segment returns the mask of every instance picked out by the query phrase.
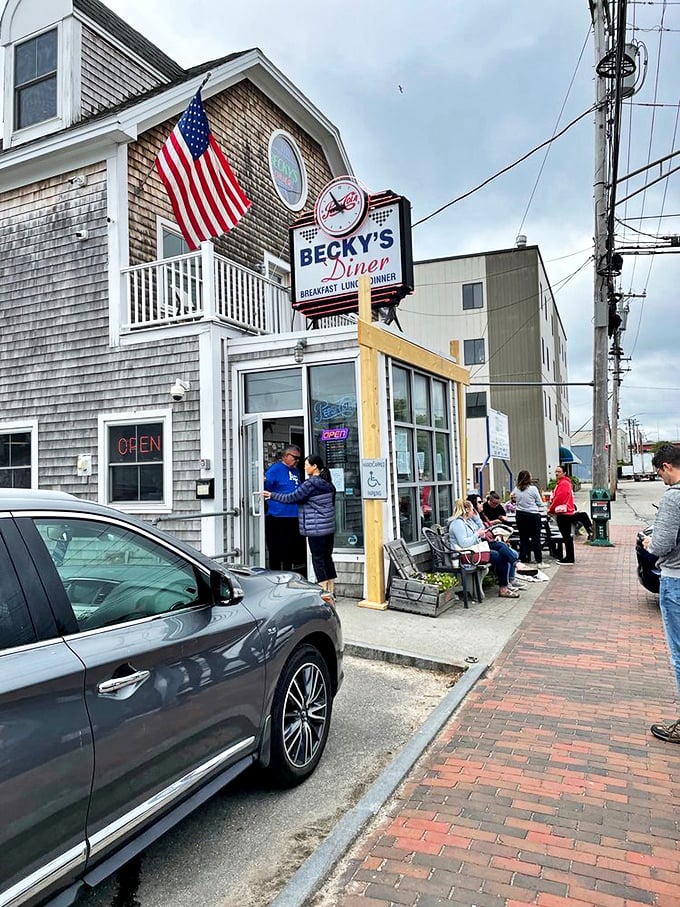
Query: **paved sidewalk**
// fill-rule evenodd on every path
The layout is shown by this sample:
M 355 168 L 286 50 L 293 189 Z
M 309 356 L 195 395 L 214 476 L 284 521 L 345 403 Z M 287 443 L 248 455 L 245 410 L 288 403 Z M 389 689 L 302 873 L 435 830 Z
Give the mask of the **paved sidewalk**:
M 653 739 L 647 730 L 651 721 L 680 716 L 655 596 L 646 593 L 635 579 L 634 526 L 609 526 L 614 548 L 598 549 L 578 545 L 576 567 L 560 567 L 485 678 L 478 682 L 372 827 L 358 841 L 314 903 L 347 907 L 384 907 L 388 905 L 506 907 L 534 904 L 544 907 L 632 907 L 639 904 L 673 907 L 680 905 L 680 747 Z

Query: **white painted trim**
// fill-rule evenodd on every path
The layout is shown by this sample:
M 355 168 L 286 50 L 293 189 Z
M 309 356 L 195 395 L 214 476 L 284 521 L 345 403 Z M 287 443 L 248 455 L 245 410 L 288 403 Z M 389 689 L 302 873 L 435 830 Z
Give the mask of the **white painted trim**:
M 107 157 L 106 189 L 107 199 L 108 284 L 109 318 L 109 342 L 112 347 L 120 346 L 120 329 L 122 317 L 122 307 L 126 299 L 126 285 L 122 269 L 128 265 L 129 257 L 128 174 L 127 146 L 118 146 L 117 151 Z
M 222 403 L 222 384 L 221 339 L 216 328 L 212 326 L 199 334 L 199 378 L 200 450 L 199 459 L 210 459 L 210 468 L 200 473 L 202 479 L 214 477 L 214 500 L 201 500 L 201 514 L 220 512 L 229 506 L 225 499 L 223 463 L 225 458 L 222 427 L 225 409 Z M 209 555 L 218 555 L 223 552 L 224 526 L 224 516 L 201 520 L 201 550 Z
M 18 421 L 0 423 L 0 434 L 29 431 L 31 435 L 31 489 L 39 489 L 39 466 L 38 419 L 23 419 Z
M 174 442 L 172 424 L 172 408 L 165 409 L 135 410 L 98 413 L 98 502 L 115 508 L 126 513 L 171 513 L 173 505 L 173 452 Z M 162 502 L 109 502 L 108 497 L 108 461 L 107 430 L 109 426 L 128 423 L 141 424 L 154 421 L 163 421 L 165 445 L 163 465 L 164 469 L 163 475 L 164 485 Z

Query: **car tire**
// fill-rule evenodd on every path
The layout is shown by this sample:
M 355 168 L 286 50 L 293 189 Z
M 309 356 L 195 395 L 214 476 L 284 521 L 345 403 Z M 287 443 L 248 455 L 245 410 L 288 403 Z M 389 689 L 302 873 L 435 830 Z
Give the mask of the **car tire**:
M 287 662 L 279 679 L 272 706 L 270 779 L 279 787 L 292 787 L 304 781 L 315 769 L 324 750 L 329 732 L 332 708 L 332 694 L 329 670 L 323 657 L 314 646 L 306 644 L 295 650 Z

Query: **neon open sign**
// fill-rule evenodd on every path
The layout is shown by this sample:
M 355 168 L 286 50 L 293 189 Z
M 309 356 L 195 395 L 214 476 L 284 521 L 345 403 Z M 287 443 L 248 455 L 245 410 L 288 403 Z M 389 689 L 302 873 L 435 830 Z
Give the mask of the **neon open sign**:
M 347 440 L 349 433 L 349 427 L 326 429 L 321 432 L 321 442 Z

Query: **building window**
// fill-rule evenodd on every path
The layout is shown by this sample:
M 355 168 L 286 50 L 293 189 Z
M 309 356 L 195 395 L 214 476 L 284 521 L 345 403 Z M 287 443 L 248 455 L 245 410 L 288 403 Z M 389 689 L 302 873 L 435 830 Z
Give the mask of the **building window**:
M 31 488 L 32 445 L 31 443 L 31 431 L 18 431 L 6 433 L 0 433 L 0 488 L 21 488 L 26 489 Z
M 483 308 L 483 285 L 480 281 L 476 283 L 463 284 L 462 288 L 463 310 L 479 309 Z
M 471 392 L 466 395 L 466 418 L 485 418 L 487 414 L 486 392 Z
M 288 134 L 282 131 L 277 131 L 270 137 L 268 156 L 270 171 L 277 193 L 286 206 L 295 212 L 303 208 L 307 198 L 307 178 L 301 153 L 294 139 Z
M 435 523 L 442 523 L 451 515 L 453 498 L 451 458 L 451 440 L 449 392 L 445 381 L 396 365 L 392 369 L 392 391 L 394 426 L 394 459 L 397 476 L 399 534 L 408 543 L 422 538 L 422 528 Z
M 485 344 L 484 339 L 473 339 L 464 341 L 464 365 L 476 365 L 485 363 Z
M 111 416 L 100 416 L 100 480 L 104 485 L 100 487 L 100 497 L 105 503 L 114 504 L 124 510 L 141 512 L 171 509 L 172 489 L 172 473 L 170 451 L 171 428 L 169 411 L 159 411 L 140 417 L 139 413 Z
M 57 73 L 58 51 L 58 32 L 56 28 L 16 45 L 14 53 L 14 89 L 15 129 L 22 129 L 55 117 L 57 113 Z

